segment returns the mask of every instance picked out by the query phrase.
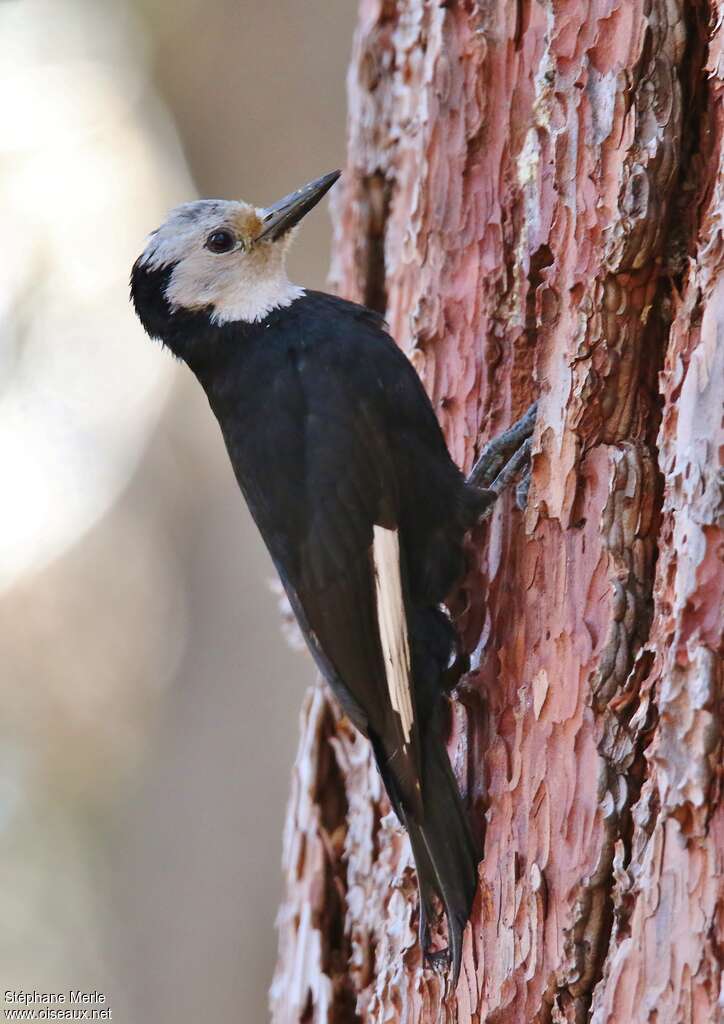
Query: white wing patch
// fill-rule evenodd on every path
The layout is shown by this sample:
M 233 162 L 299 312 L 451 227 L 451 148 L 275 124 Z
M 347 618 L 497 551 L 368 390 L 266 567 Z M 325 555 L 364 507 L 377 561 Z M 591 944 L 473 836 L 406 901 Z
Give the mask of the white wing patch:
M 414 721 L 410 688 L 410 656 L 400 571 L 400 558 L 398 530 L 373 525 L 373 563 L 376 591 L 377 616 L 384 661 L 387 684 L 393 708 L 400 716 L 405 742 L 409 742 Z

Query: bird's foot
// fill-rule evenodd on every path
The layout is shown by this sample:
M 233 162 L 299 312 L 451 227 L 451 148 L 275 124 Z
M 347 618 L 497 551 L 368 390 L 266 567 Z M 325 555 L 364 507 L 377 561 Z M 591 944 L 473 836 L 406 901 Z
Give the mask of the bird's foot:
M 451 693 L 457 686 L 461 678 L 470 671 L 470 656 L 465 652 L 458 652 L 453 662 L 443 673 L 441 679 L 441 687 L 444 693 Z
M 516 492 L 517 507 L 524 507 L 530 480 L 530 464 L 531 438 L 534 428 L 537 410 L 537 403 L 533 403 L 522 418 L 507 430 L 486 445 L 467 478 L 468 485 L 475 487 L 480 491 L 481 501 L 481 519 L 486 516 L 499 496 L 516 477 L 522 477 Z
M 446 947 L 438 950 L 431 950 L 425 949 L 424 954 L 425 965 L 429 967 L 437 973 L 443 973 L 447 971 L 450 965 L 451 959 L 450 948 Z
M 515 498 L 516 504 L 519 510 L 524 511 L 526 507 L 531 480 L 531 467 L 529 463 L 518 483 L 516 487 L 516 494 Z
M 430 968 L 438 973 L 444 972 L 449 966 L 451 958 L 449 946 L 435 948 L 434 943 L 439 942 L 441 937 L 437 935 L 433 938 L 426 911 L 421 907 L 419 926 L 419 940 L 423 955 L 423 965 Z

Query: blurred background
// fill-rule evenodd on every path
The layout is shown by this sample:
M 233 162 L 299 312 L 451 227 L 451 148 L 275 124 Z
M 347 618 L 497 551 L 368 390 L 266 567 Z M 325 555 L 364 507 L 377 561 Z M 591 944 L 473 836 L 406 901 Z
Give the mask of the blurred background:
M 275 0 L 3 0 L 0 4 L 0 199 L 5 257 L 0 268 L 0 457 L 3 468 L 0 549 L 0 989 L 101 990 L 119 1022 L 263 1021 L 275 953 L 274 917 L 280 894 L 281 832 L 303 688 L 312 678 L 311 661 L 283 641 L 271 567 L 237 490 L 215 422 L 191 375 L 145 338 L 128 304 L 127 275 L 148 234 L 171 206 L 198 196 L 242 197 L 263 205 L 345 161 L 345 75 L 355 16 L 355 0 Z M 325 281 L 330 231 L 325 208 L 306 220 L 290 262 L 292 279 L 319 288 Z

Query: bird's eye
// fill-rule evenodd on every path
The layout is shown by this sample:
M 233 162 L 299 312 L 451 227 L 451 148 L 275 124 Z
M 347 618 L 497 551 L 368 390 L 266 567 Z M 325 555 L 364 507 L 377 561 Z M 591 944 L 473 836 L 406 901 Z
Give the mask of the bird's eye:
M 205 247 L 215 254 L 220 254 L 229 252 L 235 247 L 237 240 L 231 231 L 222 228 L 211 233 L 206 240 Z

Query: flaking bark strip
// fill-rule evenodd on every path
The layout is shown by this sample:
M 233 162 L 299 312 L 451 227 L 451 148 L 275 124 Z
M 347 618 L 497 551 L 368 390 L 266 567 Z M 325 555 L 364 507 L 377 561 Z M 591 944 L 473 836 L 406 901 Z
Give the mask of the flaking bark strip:
M 614 921 L 613 886 L 615 853 L 630 836 L 631 826 L 627 818 L 632 801 L 639 797 L 640 777 L 633 765 L 641 760 L 641 729 L 630 728 L 630 714 L 624 718 L 618 706 L 635 701 L 636 660 L 650 629 L 655 562 L 656 496 L 660 496 L 653 455 L 644 445 L 627 444 L 608 449 L 611 489 L 601 520 L 602 537 L 609 564 L 612 606 L 610 632 L 591 683 L 591 702 L 600 724 L 598 747 L 600 756 L 599 801 L 604 827 L 598 862 L 594 871 L 582 886 L 577 900 L 575 924 L 567 939 L 567 954 L 570 962 L 565 983 L 552 994 L 554 1020 L 586 1021 L 594 988 L 600 979 Z
M 553 1002 L 552 1020 L 586 1020 L 595 986 L 601 976 L 613 921 L 612 889 L 614 852 L 626 827 L 625 819 L 632 796 L 638 796 L 638 786 L 628 784 L 627 773 L 635 756 L 636 736 L 622 746 L 618 721 L 610 703 L 623 691 L 651 622 L 655 548 L 654 506 L 660 498 L 655 454 L 641 442 L 620 444 L 630 437 L 644 438 L 652 433 L 649 421 L 658 414 L 651 406 L 640 366 L 645 339 L 650 352 L 663 353 L 665 333 L 655 340 L 645 333 L 650 306 L 659 284 L 657 260 L 663 248 L 671 190 L 678 175 L 681 132 L 680 62 L 684 51 L 683 17 L 677 4 L 651 4 L 640 57 L 628 96 L 635 124 L 634 139 L 623 167 L 619 222 L 608 247 L 605 265 L 611 269 L 602 279 L 598 312 L 590 305 L 588 327 L 580 344 L 574 372 L 580 379 L 581 413 L 574 427 L 582 437 L 581 451 L 599 443 L 620 443 L 609 451 L 613 469 L 609 499 L 603 511 L 601 526 L 604 550 L 608 550 L 612 611 L 608 637 L 591 683 L 593 709 L 600 721 L 598 748 L 602 758 L 599 800 L 604 828 L 597 865 L 580 890 L 566 944 L 567 967 L 559 975 Z
M 656 1002 L 657 1019 L 709 1021 L 715 1013 L 719 990 L 717 934 L 714 922 L 716 899 L 716 849 L 722 838 L 721 795 L 715 787 L 713 765 L 721 761 L 721 663 L 715 652 L 721 640 L 721 613 L 712 612 L 717 599 L 710 593 L 710 628 L 695 632 L 685 654 L 676 650 L 681 608 L 698 605 L 695 581 L 686 578 L 686 567 L 699 558 L 706 562 L 706 548 L 687 536 L 707 521 L 713 524 L 722 498 L 715 498 L 716 456 L 713 450 L 701 461 L 690 457 L 684 477 L 680 472 L 680 429 L 686 437 L 690 419 L 698 414 L 685 379 L 700 358 L 706 318 L 724 270 L 724 254 L 714 242 L 721 209 L 715 195 L 721 189 L 722 159 L 714 147 L 721 144 L 724 109 L 718 54 L 722 45 L 720 10 L 708 55 L 704 42 L 715 13 L 706 3 L 688 6 L 691 43 L 687 55 L 691 99 L 683 148 L 687 163 L 682 167 L 678 223 L 667 248 L 667 266 L 676 279 L 670 306 L 675 315 L 661 381 L 665 403 L 660 435 L 662 468 L 666 481 L 656 585 L 656 608 L 650 636 L 632 676 L 635 695 L 624 712 L 631 716 L 630 727 L 644 753 L 640 794 L 630 810 L 631 834 L 625 846 L 619 842 L 614 861 L 615 924 L 601 983 L 594 994 L 593 1019 L 599 1024 L 616 1018 L 616 1006 L 631 1004 L 632 992 L 645 992 L 641 1015 L 647 1015 L 653 1006 L 645 986 L 646 972 L 653 967 L 646 939 L 648 895 L 678 871 L 677 885 L 687 896 L 674 907 L 671 890 L 650 911 L 658 935 L 666 921 L 667 986 Z M 707 408 L 720 408 L 721 400 L 706 387 L 706 375 L 695 401 L 706 424 Z M 686 851 L 675 869 L 671 862 L 676 850 Z M 687 767 L 680 773 L 670 768 L 677 763 Z M 673 369 L 687 366 L 683 377 Z

